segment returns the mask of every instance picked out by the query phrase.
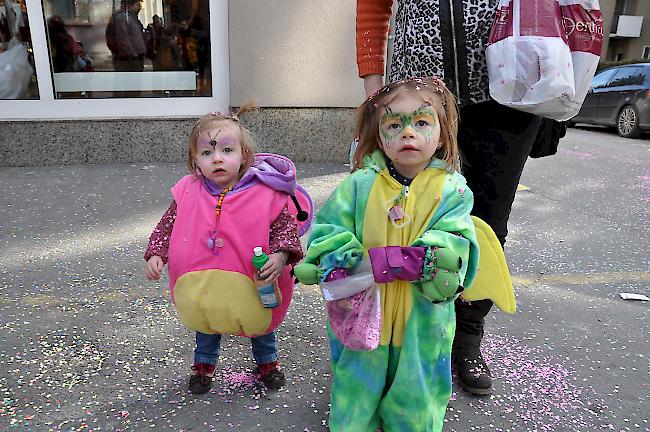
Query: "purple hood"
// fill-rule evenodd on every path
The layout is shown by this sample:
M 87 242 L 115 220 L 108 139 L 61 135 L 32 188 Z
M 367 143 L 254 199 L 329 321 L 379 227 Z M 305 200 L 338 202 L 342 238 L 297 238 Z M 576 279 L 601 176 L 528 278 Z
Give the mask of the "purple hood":
M 230 193 L 237 193 L 245 190 L 257 184 L 262 183 L 277 191 L 283 192 L 291 196 L 290 207 L 295 207 L 299 201 L 302 208 L 296 208 L 295 212 L 301 209 L 306 211 L 306 219 L 297 218 L 299 231 L 300 237 L 309 229 L 313 220 L 313 203 L 307 191 L 296 184 L 296 169 L 294 163 L 289 159 L 283 156 L 269 153 L 259 153 L 255 155 L 253 164 L 246 172 Z M 223 189 L 211 181 L 203 177 L 203 183 L 208 192 L 215 196 L 219 196 Z
M 253 165 L 248 169 L 240 180 L 233 188 L 234 193 L 245 190 L 259 183 L 262 183 L 278 191 L 284 192 L 290 195 L 294 195 L 296 191 L 296 169 L 294 163 L 289 159 L 283 156 L 269 153 L 259 153 L 255 155 Z M 211 181 L 205 178 L 201 178 L 207 190 L 213 195 L 217 196 L 221 193 L 222 189 Z

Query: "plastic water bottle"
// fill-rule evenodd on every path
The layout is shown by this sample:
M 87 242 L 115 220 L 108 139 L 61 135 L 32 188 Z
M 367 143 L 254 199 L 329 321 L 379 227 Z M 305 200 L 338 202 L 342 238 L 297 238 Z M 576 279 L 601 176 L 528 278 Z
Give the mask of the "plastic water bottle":
M 257 247 L 253 248 L 254 255 L 252 261 L 253 265 L 257 271 L 256 272 L 254 282 L 259 294 L 262 305 L 266 308 L 273 308 L 279 306 L 281 301 L 281 294 L 277 282 L 272 283 L 268 283 L 259 277 L 259 271 L 269 259 L 268 255 L 263 252 L 262 247 Z

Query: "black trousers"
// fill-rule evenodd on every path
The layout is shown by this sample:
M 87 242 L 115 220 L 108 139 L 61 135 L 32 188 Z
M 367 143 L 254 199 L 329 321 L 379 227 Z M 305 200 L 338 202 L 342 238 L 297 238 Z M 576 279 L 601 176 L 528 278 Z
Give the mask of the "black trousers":
M 493 101 L 490 101 L 461 108 L 458 138 L 462 161 L 462 172 L 474 194 L 474 206 L 472 214 L 480 218 L 490 225 L 503 247 L 508 232 L 507 224 L 521 174 L 540 127 L 541 119 L 534 115 L 503 106 Z M 493 304 L 490 300 L 466 302 L 459 299 L 455 303 L 457 326 L 453 351 L 457 353 L 466 350 L 476 350 L 479 346 L 483 335 L 484 319 Z

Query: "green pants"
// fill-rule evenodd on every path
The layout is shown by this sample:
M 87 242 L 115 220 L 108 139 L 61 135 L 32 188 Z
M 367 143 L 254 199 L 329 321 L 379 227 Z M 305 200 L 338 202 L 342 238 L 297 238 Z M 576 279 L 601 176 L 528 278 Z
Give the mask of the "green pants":
M 353 351 L 343 346 L 336 338 L 328 324 L 333 376 L 329 425 L 330 431 L 374 432 L 381 427 L 384 432 L 425 432 L 442 430 L 446 408 L 451 394 L 451 372 L 450 357 L 455 328 L 455 315 L 453 301 L 440 304 L 432 304 L 416 293 L 414 301 L 406 326 L 402 346 L 380 345 L 375 351 Z

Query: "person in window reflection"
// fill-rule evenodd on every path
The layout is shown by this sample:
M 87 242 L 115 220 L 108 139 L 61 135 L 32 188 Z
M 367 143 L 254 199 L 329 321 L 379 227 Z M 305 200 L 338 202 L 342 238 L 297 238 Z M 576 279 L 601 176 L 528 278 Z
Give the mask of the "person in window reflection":
M 153 22 L 148 25 L 145 31 L 145 41 L 147 49 L 147 57 L 151 59 L 154 71 L 168 71 L 177 70 L 180 54 L 175 55 L 174 50 L 176 43 L 175 36 L 172 30 L 164 25 L 161 18 L 157 15 L 153 15 Z
M 48 32 L 50 47 L 50 51 L 53 69 L 55 73 L 70 72 L 75 71 L 75 64 L 78 52 L 77 42 L 67 31 L 64 21 L 60 16 L 54 15 L 48 19 Z
M 192 71 L 196 69 L 198 61 L 197 52 L 197 41 L 193 29 L 187 21 L 181 21 L 178 33 L 178 38 L 182 56 L 182 69 L 188 71 Z
M 138 17 L 141 8 L 141 4 L 140 0 L 122 0 L 120 11 L 113 14 L 106 31 L 107 43 L 112 52 L 115 71 L 121 71 L 142 72 L 144 69 L 144 58 L 147 51 L 144 39 L 144 28 Z
M 93 63 L 93 59 L 87 54 L 85 50 L 82 42 L 76 40 L 77 52 L 76 63 L 75 70 L 82 72 L 90 72 L 94 71 Z
M 199 73 L 200 83 L 201 87 L 208 85 L 205 79 L 205 70 L 209 60 L 210 54 L 210 47 L 209 34 L 207 30 L 207 26 L 204 25 L 202 18 L 197 14 L 192 20 L 192 31 L 197 43 L 197 72 Z
M 144 34 L 144 38 L 147 50 L 146 56 L 151 59 L 155 67 L 155 61 L 157 57 L 158 51 L 160 49 L 162 36 L 163 36 L 163 25 L 162 21 L 158 15 L 154 15 L 152 23 L 148 24 Z
M 177 38 L 177 26 L 173 26 L 169 27 L 164 27 L 163 37 L 160 50 L 158 54 L 161 70 L 177 70 L 181 69 L 182 59 L 182 53 Z

